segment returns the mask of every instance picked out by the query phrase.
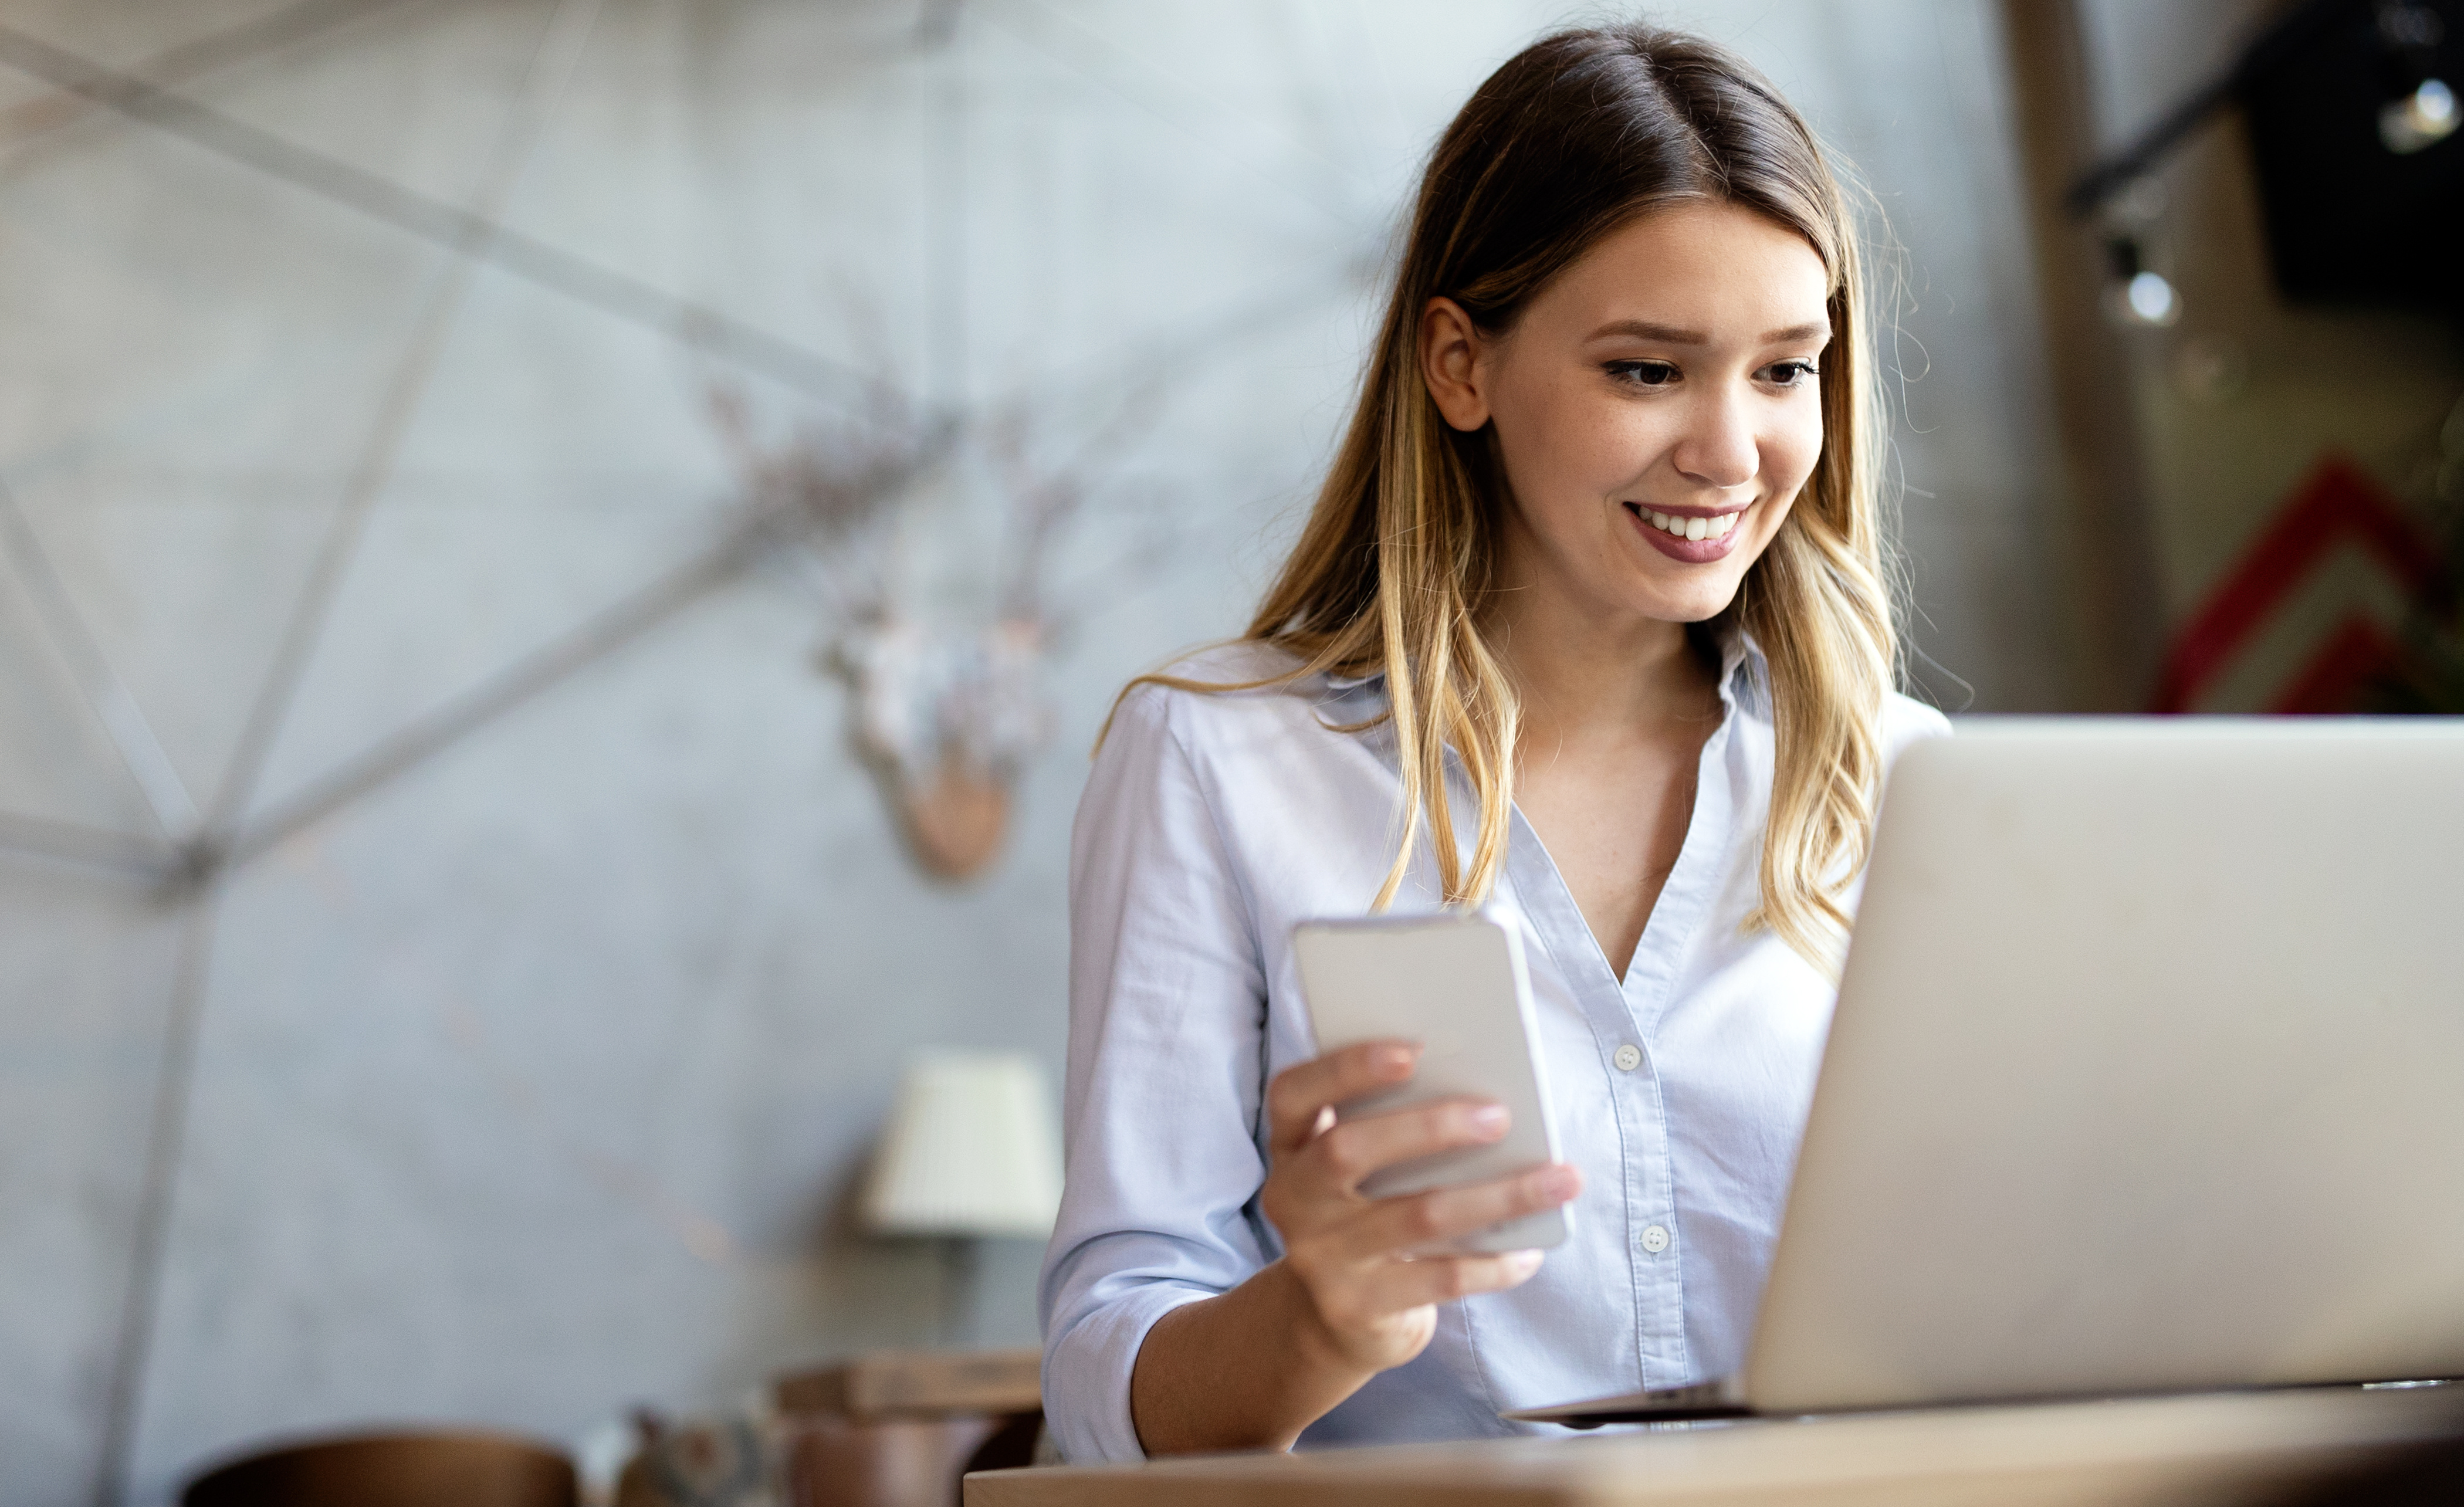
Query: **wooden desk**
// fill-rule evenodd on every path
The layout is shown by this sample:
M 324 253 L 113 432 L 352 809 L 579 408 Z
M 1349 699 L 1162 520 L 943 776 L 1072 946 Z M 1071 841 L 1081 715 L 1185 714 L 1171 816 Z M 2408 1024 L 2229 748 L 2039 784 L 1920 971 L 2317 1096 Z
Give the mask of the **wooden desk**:
M 1043 1469 L 976 1474 L 965 1478 L 964 1507 L 1210 1507 L 1440 1504 L 1534 1507 L 1544 1504 L 1700 1504 L 1704 1507 L 2208 1507 L 2265 1499 L 2276 1491 L 2409 1442 L 2464 1433 L 2464 1387 L 2402 1390 L 2327 1389 L 1966 1409 L 1658 1428 L 1646 1432 L 1269 1454 L 1185 1457 L 1134 1466 Z

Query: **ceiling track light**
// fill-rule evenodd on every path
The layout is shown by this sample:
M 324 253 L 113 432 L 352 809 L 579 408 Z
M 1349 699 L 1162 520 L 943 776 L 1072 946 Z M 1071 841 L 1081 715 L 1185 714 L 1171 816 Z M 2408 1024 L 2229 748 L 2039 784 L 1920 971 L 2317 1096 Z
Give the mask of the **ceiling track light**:
M 2160 273 L 2145 267 L 2138 241 L 2128 234 L 2117 234 L 2106 245 L 2109 277 L 2105 302 L 2108 314 L 2117 322 L 2130 327 L 2164 328 L 2179 322 L 2183 304 L 2173 285 Z
M 2387 150 L 2398 155 L 2409 155 L 2440 142 L 2455 132 L 2459 123 L 2458 100 L 2449 85 L 2434 76 L 2421 82 L 2412 92 L 2383 106 L 2378 120 L 2380 139 Z
M 2399 309 L 2464 320 L 2464 281 L 2458 281 L 2455 249 L 2464 238 L 2464 0 L 2285 0 L 2275 18 L 2216 76 L 2180 100 L 2128 143 L 2086 167 L 2067 187 L 2062 204 L 2071 218 L 2145 243 L 2148 216 L 2134 212 L 2127 202 L 2180 144 L 2228 106 L 2240 111 L 2276 292 L 2290 304 Z M 2130 324 L 2167 323 L 2180 308 L 2179 291 L 2150 280 L 2126 293 L 2143 268 L 2110 274 L 2113 317 Z
M 2415 0 L 2381 0 L 2375 19 L 2381 44 L 2392 57 L 2403 91 L 2381 107 L 2378 118 L 2379 138 L 2388 152 L 2401 156 L 2419 152 L 2449 138 L 2459 126 L 2458 103 L 2453 89 L 2438 74 L 2440 47 L 2447 37 L 2446 22 L 2437 11 Z

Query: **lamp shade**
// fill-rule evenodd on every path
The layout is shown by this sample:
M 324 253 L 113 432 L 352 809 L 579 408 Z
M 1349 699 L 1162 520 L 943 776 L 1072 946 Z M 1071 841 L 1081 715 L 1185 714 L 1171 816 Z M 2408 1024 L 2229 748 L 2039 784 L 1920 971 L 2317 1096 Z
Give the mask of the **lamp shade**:
M 927 1054 L 909 1066 L 874 1161 L 863 1206 L 864 1222 L 877 1234 L 1045 1237 L 1052 1230 L 1061 1194 L 1062 1164 L 1058 1131 L 1041 1068 L 1027 1054 Z

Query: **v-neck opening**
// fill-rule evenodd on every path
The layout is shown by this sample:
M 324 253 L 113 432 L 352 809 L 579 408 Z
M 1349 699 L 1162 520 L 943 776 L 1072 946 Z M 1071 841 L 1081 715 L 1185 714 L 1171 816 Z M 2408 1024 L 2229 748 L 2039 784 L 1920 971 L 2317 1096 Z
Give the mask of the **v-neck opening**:
M 1656 931 L 1662 935 L 1678 922 L 1666 920 L 1670 901 L 1705 860 L 1702 855 L 1705 790 L 1726 742 L 1734 708 L 1724 702 L 1722 722 L 1705 739 L 1697 758 L 1696 777 L 1679 854 L 1659 889 L 1623 971 L 1614 966 L 1546 843 L 1516 802 L 1509 802 L 1509 819 L 1536 855 L 1550 887 L 1589 945 L 1590 957 L 1597 964 L 1599 975 L 1622 994 L 1630 994 L 1638 966 L 1653 949 Z M 1689 895 L 1693 885 L 1683 886 Z
M 1597 966 L 1598 975 L 1614 988 L 1621 988 L 1620 976 L 1609 962 L 1597 936 L 1581 911 L 1553 857 L 1517 802 L 1509 802 L 1509 818 L 1514 832 L 1525 839 L 1546 876 L 1546 901 L 1562 904 L 1563 912 L 1573 918 L 1573 928 L 1590 943 L 1589 956 Z M 1649 920 L 1647 916 L 1642 935 L 1638 938 L 1636 951 L 1639 955 L 1649 933 Z M 1528 908 L 1543 895 L 1527 895 L 1522 897 Z M 1559 929 L 1564 930 L 1562 915 Z M 1654 912 L 1659 908 L 1655 898 Z
M 1510 819 L 1542 860 L 1548 885 L 1589 944 L 1600 975 L 1632 1004 L 1635 999 L 1639 968 L 1653 954 L 1655 930 L 1661 931 L 1671 954 L 1682 950 L 1686 937 L 1664 938 L 1670 925 L 1661 925 L 1672 898 L 1683 890 L 1690 902 L 1691 913 L 1684 922 L 1687 936 L 1711 897 L 1701 872 L 1707 864 L 1716 868 L 1716 855 L 1706 856 L 1705 848 L 1725 849 L 1728 835 L 1726 831 L 1705 839 L 1703 818 L 1715 782 L 1718 787 L 1712 812 L 1725 814 L 1727 792 L 1726 754 L 1739 710 L 1739 673 L 1751 657 L 1750 641 L 1732 622 L 1725 629 L 1705 627 L 1718 656 L 1714 682 L 1720 719 L 1697 753 L 1694 786 L 1679 854 L 1656 895 L 1623 970 L 1612 966 L 1597 935 L 1576 903 L 1557 863 L 1517 803 L 1509 800 Z M 1674 974 L 1663 969 L 1663 983 Z

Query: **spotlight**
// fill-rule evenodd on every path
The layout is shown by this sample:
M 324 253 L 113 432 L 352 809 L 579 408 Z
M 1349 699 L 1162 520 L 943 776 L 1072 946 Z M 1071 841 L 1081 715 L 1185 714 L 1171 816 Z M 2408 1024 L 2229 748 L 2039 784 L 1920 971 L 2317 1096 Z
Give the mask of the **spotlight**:
M 2108 242 L 2107 250 L 2111 277 L 2107 295 L 2107 311 L 2120 324 L 2165 328 L 2177 322 L 2181 315 L 2181 299 L 2169 280 L 2144 266 L 2138 241 L 2127 236 L 2118 236 Z
M 2078 221 L 2104 212 L 2106 234 L 2143 235 L 2124 207 L 2136 185 L 2221 108 L 2238 106 L 2253 157 L 2270 262 L 2278 291 L 2291 303 L 2397 308 L 2464 317 L 2458 251 L 2464 244 L 2464 0 L 2280 0 L 2276 20 L 2223 72 L 2164 114 L 2145 132 L 2079 175 L 2065 199 Z M 2128 292 L 2140 267 L 2111 275 L 2111 317 L 2129 324 L 2160 321 L 2179 303 L 2149 283 Z
M 2378 121 L 2380 138 L 2387 150 L 2398 155 L 2409 155 L 2439 142 L 2456 131 L 2459 123 L 2458 101 L 2450 86 L 2438 78 L 2429 78 L 2405 97 L 2383 105 Z
M 2123 290 L 2123 298 L 2132 316 L 2139 321 L 2157 326 L 2170 325 L 2178 319 L 2180 313 L 2178 297 L 2169 282 L 2153 271 L 2144 271 L 2131 277 Z

